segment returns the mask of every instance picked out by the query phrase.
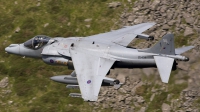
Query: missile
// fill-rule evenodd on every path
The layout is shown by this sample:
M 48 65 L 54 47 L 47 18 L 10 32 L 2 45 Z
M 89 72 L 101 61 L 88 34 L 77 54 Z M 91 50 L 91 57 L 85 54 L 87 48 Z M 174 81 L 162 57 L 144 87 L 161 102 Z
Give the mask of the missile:
M 78 82 L 76 77 L 72 77 L 71 75 L 61 75 L 57 76 L 54 76 L 50 78 L 52 80 L 56 82 L 67 84 L 79 85 L 78 84 Z

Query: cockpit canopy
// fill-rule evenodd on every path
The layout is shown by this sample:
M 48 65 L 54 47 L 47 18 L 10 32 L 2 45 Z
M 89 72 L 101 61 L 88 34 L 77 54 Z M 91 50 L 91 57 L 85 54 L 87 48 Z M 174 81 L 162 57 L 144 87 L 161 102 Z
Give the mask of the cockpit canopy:
M 36 50 L 42 47 L 48 43 L 48 42 L 51 38 L 47 36 L 43 35 L 38 35 L 29 40 L 24 43 L 24 46 L 32 49 Z

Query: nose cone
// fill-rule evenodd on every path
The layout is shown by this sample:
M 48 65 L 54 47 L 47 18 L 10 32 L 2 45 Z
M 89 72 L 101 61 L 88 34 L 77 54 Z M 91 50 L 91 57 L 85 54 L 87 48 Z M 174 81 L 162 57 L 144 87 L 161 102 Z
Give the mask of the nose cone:
M 61 75 L 59 76 L 54 76 L 50 78 L 52 80 L 60 83 L 71 84 L 78 84 L 77 79 L 76 77 L 72 77 L 71 75 Z
M 61 76 L 56 76 L 50 77 L 50 79 L 57 82 L 64 83 L 66 82 L 65 79 L 66 81 L 65 76 L 67 79 L 66 75 L 59 75 Z
M 19 44 L 11 44 L 11 45 L 5 48 L 5 51 L 9 53 L 14 54 L 20 55 L 20 49 L 18 48 L 20 48 Z
M 62 81 L 64 77 L 56 76 L 54 76 L 50 78 L 52 80 L 57 82 L 61 82 Z

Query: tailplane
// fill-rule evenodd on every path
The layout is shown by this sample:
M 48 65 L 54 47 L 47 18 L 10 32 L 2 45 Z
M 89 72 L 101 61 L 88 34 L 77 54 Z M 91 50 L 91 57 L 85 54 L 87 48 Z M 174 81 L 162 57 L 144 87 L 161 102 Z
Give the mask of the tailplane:
M 188 46 L 184 47 L 178 48 L 175 49 L 175 53 L 179 55 L 185 52 L 186 52 L 191 49 L 195 47 L 196 46 Z
M 167 83 L 168 83 L 170 76 L 171 71 L 174 61 L 174 60 L 175 59 L 166 57 L 158 56 L 154 56 L 155 61 L 160 75 L 162 82 Z

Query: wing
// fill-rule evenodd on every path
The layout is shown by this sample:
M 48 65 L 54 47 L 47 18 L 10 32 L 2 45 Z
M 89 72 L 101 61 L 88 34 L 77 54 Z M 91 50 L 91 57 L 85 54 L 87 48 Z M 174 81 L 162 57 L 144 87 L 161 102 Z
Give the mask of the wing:
M 146 30 L 150 28 L 154 25 L 156 24 L 154 23 L 143 23 L 141 24 L 140 24 L 132 26 L 128 26 L 124 28 L 117 30 L 105 33 L 94 35 L 88 37 L 89 39 L 98 40 L 109 43 L 109 42 L 113 42 L 117 44 L 119 44 L 123 46 L 127 46 L 138 34 L 140 34 Z
M 77 76 L 77 78 L 79 85 L 81 93 L 82 98 L 86 101 L 97 101 L 98 97 L 98 96 L 102 82 L 105 76 L 115 61 L 116 60 L 111 59 L 103 58 L 105 57 L 100 57 L 93 55 L 90 53 L 86 53 L 80 49 L 76 48 L 70 48 L 70 52 L 74 66 Z

